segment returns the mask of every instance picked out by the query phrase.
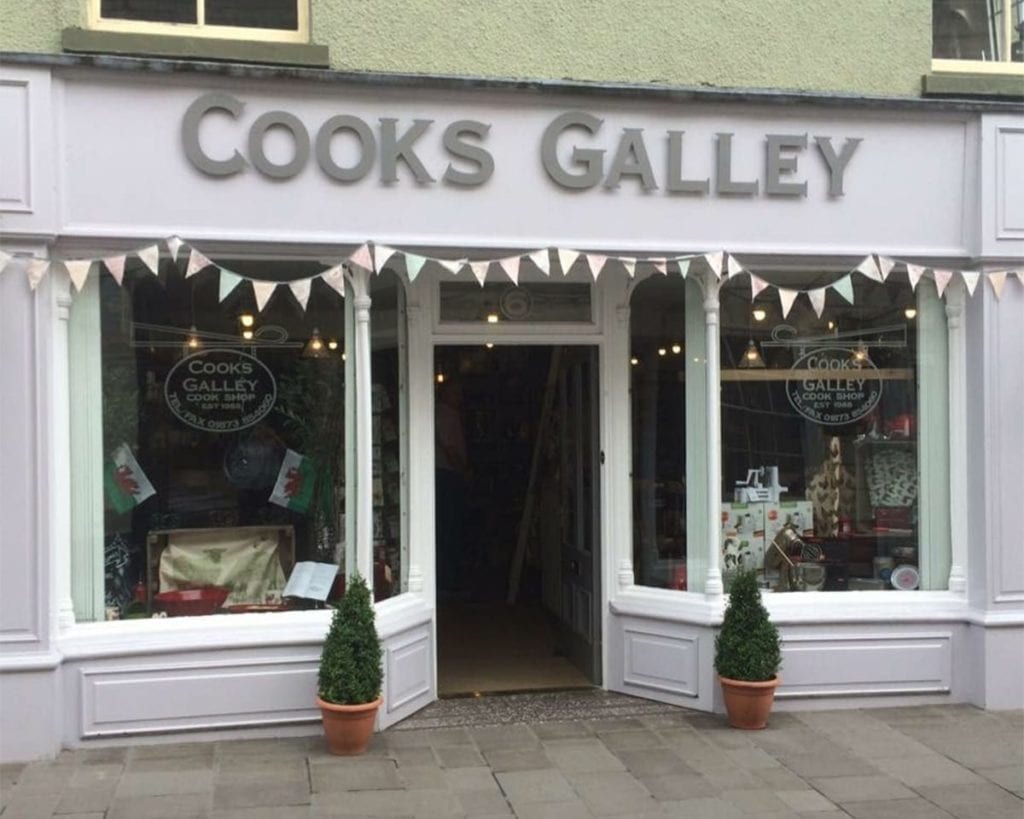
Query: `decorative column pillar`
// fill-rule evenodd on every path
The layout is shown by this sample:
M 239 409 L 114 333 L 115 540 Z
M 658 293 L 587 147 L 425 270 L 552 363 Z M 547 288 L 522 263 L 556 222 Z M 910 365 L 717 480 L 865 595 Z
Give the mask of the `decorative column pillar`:
M 705 585 L 705 595 L 710 598 L 720 598 L 723 593 L 719 547 L 721 488 L 721 421 L 720 398 L 720 347 L 719 330 L 720 308 L 719 296 L 720 282 L 711 274 L 707 274 L 703 280 L 704 300 L 706 360 L 706 440 L 707 444 L 706 477 L 707 486 L 706 511 L 708 561 Z
M 418 417 L 426 417 L 426 407 L 429 402 L 431 423 L 411 423 L 411 412 L 407 416 L 407 462 L 405 470 L 407 508 L 405 512 L 408 522 L 404 534 L 408 539 L 408 592 L 422 595 L 427 582 L 423 569 L 432 567 L 434 556 L 433 546 L 435 538 L 433 516 L 433 463 L 427 463 L 433 452 L 433 418 L 432 401 L 427 401 L 433 390 L 432 369 L 433 350 L 429 337 L 424 337 L 422 312 L 413 284 L 406 289 L 407 354 L 406 361 L 407 407 L 417 407 Z
M 53 495 L 50 500 L 53 569 L 56 616 L 55 620 L 58 630 L 64 630 L 76 624 L 72 599 L 71 516 L 71 408 L 69 350 L 69 325 L 72 303 L 71 284 L 68 276 L 61 270 L 52 269 L 47 281 L 54 300 L 56 320 L 53 324 L 51 381 L 49 385 L 53 403 L 52 428 L 53 449 L 51 459 Z
M 607 516 L 609 568 L 615 567 L 614 585 L 608 593 L 633 587 L 636 581 L 632 547 L 633 537 L 632 487 L 630 409 L 630 288 L 627 283 L 622 291 L 613 293 L 610 285 L 605 293 L 614 308 L 614 330 L 606 342 L 605 392 L 610 398 L 606 405 L 608 430 L 607 439 L 606 465 L 602 471 L 602 480 L 606 482 L 608 505 Z
M 357 267 L 346 269 L 354 296 L 353 301 L 355 329 L 354 341 L 355 349 L 355 456 L 356 492 L 355 515 L 355 561 L 357 570 L 371 587 L 373 579 L 373 482 L 372 441 L 372 391 L 371 358 L 369 272 Z
M 966 341 L 963 323 L 965 288 L 961 282 L 954 282 L 948 287 L 945 294 L 946 312 L 948 332 L 950 468 L 949 472 L 950 488 L 950 498 L 963 498 L 967 495 L 964 479 L 967 474 L 967 437 L 964 432 L 967 428 L 966 403 Z M 968 535 L 965 504 L 953 502 L 950 506 L 951 548 L 951 560 L 948 591 L 965 594 L 967 589 L 967 543 Z

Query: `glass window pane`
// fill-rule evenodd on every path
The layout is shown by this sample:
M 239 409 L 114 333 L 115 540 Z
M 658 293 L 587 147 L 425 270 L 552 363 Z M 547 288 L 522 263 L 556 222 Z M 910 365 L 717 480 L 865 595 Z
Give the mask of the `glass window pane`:
M 298 30 L 298 0 L 205 0 L 205 24 L 214 25 L 286 30 Z
M 1001 14 L 1000 7 L 1002 0 L 933 0 L 933 59 L 993 60 L 1002 59 L 1000 45 L 1001 39 L 1000 26 Z
M 830 290 L 821 319 L 801 296 L 783 320 L 776 296 L 765 294 L 751 305 L 749 288 L 733 285 L 722 289 L 722 570 L 726 585 L 739 567 L 757 568 L 765 586 L 779 591 L 911 589 L 921 587 L 921 479 L 919 465 L 919 305 L 904 275 L 892 274 L 885 284 L 857 283 L 853 305 Z M 772 282 L 800 289 L 824 286 L 838 277 L 826 275 L 815 277 L 778 274 Z M 931 582 L 944 588 L 945 578 L 936 577 Z
M 459 282 L 442 282 L 440 286 L 441 307 L 440 316 L 442 322 L 479 322 L 495 324 L 522 322 L 592 322 L 591 285 L 576 283 L 521 283 L 517 286 L 509 284 L 489 283 L 482 288 L 477 283 Z
M 197 23 L 196 0 L 101 0 L 100 13 L 103 18 L 169 23 Z
M 286 289 L 279 290 L 262 312 L 256 312 L 251 287 L 243 283 L 221 302 L 215 269 L 184 279 L 180 267 L 164 259 L 158 279 L 139 266 L 127 273 L 122 288 L 106 275 L 101 278 L 101 355 L 103 398 L 106 600 L 109 616 L 209 614 L 312 606 L 316 595 L 307 583 L 297 584 L 307 570 L 335 596 L 344 588 L 336 568 L 345 563 L 345 373 L 341 345 L 345 329 L 343 300 L 320 280 L 314 280 L 307 310 L 302 311 Z M 318 272 L 302 264 L 226 262 L 243 275 L 284 281 Z M 295 598 L 284 596 L 287 581 L 294 581 Z

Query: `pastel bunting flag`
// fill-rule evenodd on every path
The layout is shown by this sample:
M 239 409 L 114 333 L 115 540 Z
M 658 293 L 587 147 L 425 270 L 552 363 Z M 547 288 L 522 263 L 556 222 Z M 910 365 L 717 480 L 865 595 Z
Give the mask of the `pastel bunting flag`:
M 50 261 L 43 259 L 33 259 L 28 260 L 25 270 L 31 290 L 35 290 L 39 284 L 49 271 L 50 267 Z
M 364 243 L 356 249 L 349 258 L 349 262 L 366 270 L 372 272 L 374 271 L 374 262 L 368 244 Z
M 9 263 L 13 257 L 12 255 L 4 251 L 0 250 L 0 274 L 4 271 Z
M 880 273 L 882 282 L 886 280 L 893 269 L 895 265 L 895 260 L 889 257 L 880 255 L 876 255 L 877 267 Z
M 547 247 L 531 253 L 528 257 L 533 263 L 546 276 L 550 275 L 550 256 Z
M 150 271 L 154 275 L 158 275 L 159 261 L 159 248 L 156 243 L 147 247 L 141 248 L 135 252 L 137 256 Z
M 93 260 L 65 260 L 64 265 L 75 288 L 76 292 L 80 292 L 84 285 L 93 264 Z
M 607 261 L 607 257 L 599 254 L 587 254 L 586 258 L 593 278 L 596 282 Z
M 262 311 L 272 296 L 276 288 L 278 283 L 265 281 L 252 280 L 252 284 L 258 313 Z
M 581 254 L 577 251 L 569 249 L 558 249 L 557 253 L 559 261 L 559 267 L 561 268 L 563 275 L 568 275 L 571 268 Z
M 344 267 L 339 264 L 325 271 L 321 275 L 322 280 L 326 283 L 340 295 L 344 298 L 345 294 Z
M 179 252 L 184 243 L 183 240 L 176 236 L 172 236 L 166 240 L 167 247 L 174 262 L 177 262 Z
M 743 268 L 735 257 L 730 254 L 727 258 L 727 264 L 728 278 L 732 278 L 744 272 Z
M 819 320 L 824 312 L 827 288 L 818 288 L 806 292 L 811 304 Z
M 498 260 L 499 266 L 514 284 L 518 285 L 519 274 L 521 262 L 521 257 L 517 255 Z
M 941 298 L 946 288 L 953 277 L 953 271 L 933 269 L 933 275 L 939 297 Z
M 961 271 L 961 275 L 967 288 L 969 295 L 973 297 L 975 291 L 981 275 L 981 272 Z
M 194 248 L 191 248 L 188 262 L 185 274 L 185 278 L 189 278 L 198 273 L 207 267 L 211 266 L 212 262 L 203 254 Z
M 907 263 L 906 265 L 907 269 L 908 279 L 912 289 L 912 292 L 916 291 L 916 287 L 926 271 L 925 267 Z
M 107 257 L 103 259 L 103 263 L 119 286 L 122 285 L 126 260 L 126 255 L 116 255 L 118 256 Z
M 654 266 L 655 270 L 659 272 L 664 275 L 668 274 L 667 273 L 667 259 L 649 259 L 648 261 Z
M 751 285 L 751 302 L 763 291 L 769 286 L 768 282 L 751 273 L 750 275 Z
M 988 274 L 988 279 L 991 285 L 997 301 L 1001 299 L 1002 292 L 1007 276 L 1007 271 L 999 271 Z
M 222 303 L 235 289 L 242 281 L 242 277 L 229 270 L 222 268 L 218 268 L 219 272 L 218 299 Z
M 723 251 L 718 251 L 705 254 L 703 255 L 705 260 L 711 269 L 712 273 L 718 278 L 720 278 L 724 253 Z
M 876 281 L 882 281 L 882 276 L 874 260 L 873 256 L 869 255 L 864 258 L 854 269 L 869 278 Z
M 676 260 L 681 277 L 685 279 L 687 276 L 692 259 L 692 257 L 684 257 Z
M 435 261 L 442 267 L 450 272 L 454 275 L 458 275 L 459 272 L 466 263 L 466 260 L 446 260 L 436 259 Z
M 415 281 L 426 262 L 428 258 L 416 254 L 404 253 L 405 259 L 407 275 L 410 282 Z
M 382 244 L 375 243 L 373 247 L 373 264 L 375 269 L 379 271 L 383 269 L 390 259 L 401 252 L 395 248 Z
M 484 285 L 486 280 L 488 268 L 491 263 L 488 261 L 474 261 L 469 263 L 470 269 L 482 288 Z
M 778 293 L 782 309 L 782 317 L 785 319 L 790 311 L 800 291 L 778 288 Z
M 847 274 L 829 286 L 850 304 L 854 304 L 854 293 L 852 279 L 851 275 Z
M 311 279 L 300 279 L 289 282 L 289 288 L 304 311 L 307 307 L 311 290 Z
M 637 259 L 630 257 L 623 257 L 619 259 L 625 268 L 627 273 L 631 279 L 635 277 Z

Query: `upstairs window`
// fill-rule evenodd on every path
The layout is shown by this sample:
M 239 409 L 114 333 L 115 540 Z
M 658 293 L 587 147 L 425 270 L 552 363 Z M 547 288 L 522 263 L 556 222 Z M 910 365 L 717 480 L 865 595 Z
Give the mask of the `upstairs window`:
M 1024 0 L 933 0 L 933 69 L 940 71 L 956 71 L 976 73 L 1024 73 Z
M 291 42 L 307 42 L 309 38 L 309 0 L 90 0 L 90 28 L 97 30 L 151 34 L 164 34 L 195 37 Z

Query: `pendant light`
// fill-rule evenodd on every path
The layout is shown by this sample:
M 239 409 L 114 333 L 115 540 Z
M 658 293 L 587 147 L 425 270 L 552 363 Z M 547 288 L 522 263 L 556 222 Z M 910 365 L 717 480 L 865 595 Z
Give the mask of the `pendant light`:
M 323 358 L 328 355 L 326 346 L 321 337 L 318 328 L 314 327 L 310 338 L 303 350 L 302 356 L 305 358 Z
M 193 323 L 190 327 L 185 343 L 186 352 L 193 352 L 199 349 L 202 345 L 196 326 Z
M 755 341 L 751 338 L 737 366 L 740 369 L 762 369 L 766 367 L 765 362 Z
M 863 341 L 859 341 L 858 344 L 851 354 L 851 361 L 854 367 L 860 367 L 869 361 L 869 352 L 867 346 Z

